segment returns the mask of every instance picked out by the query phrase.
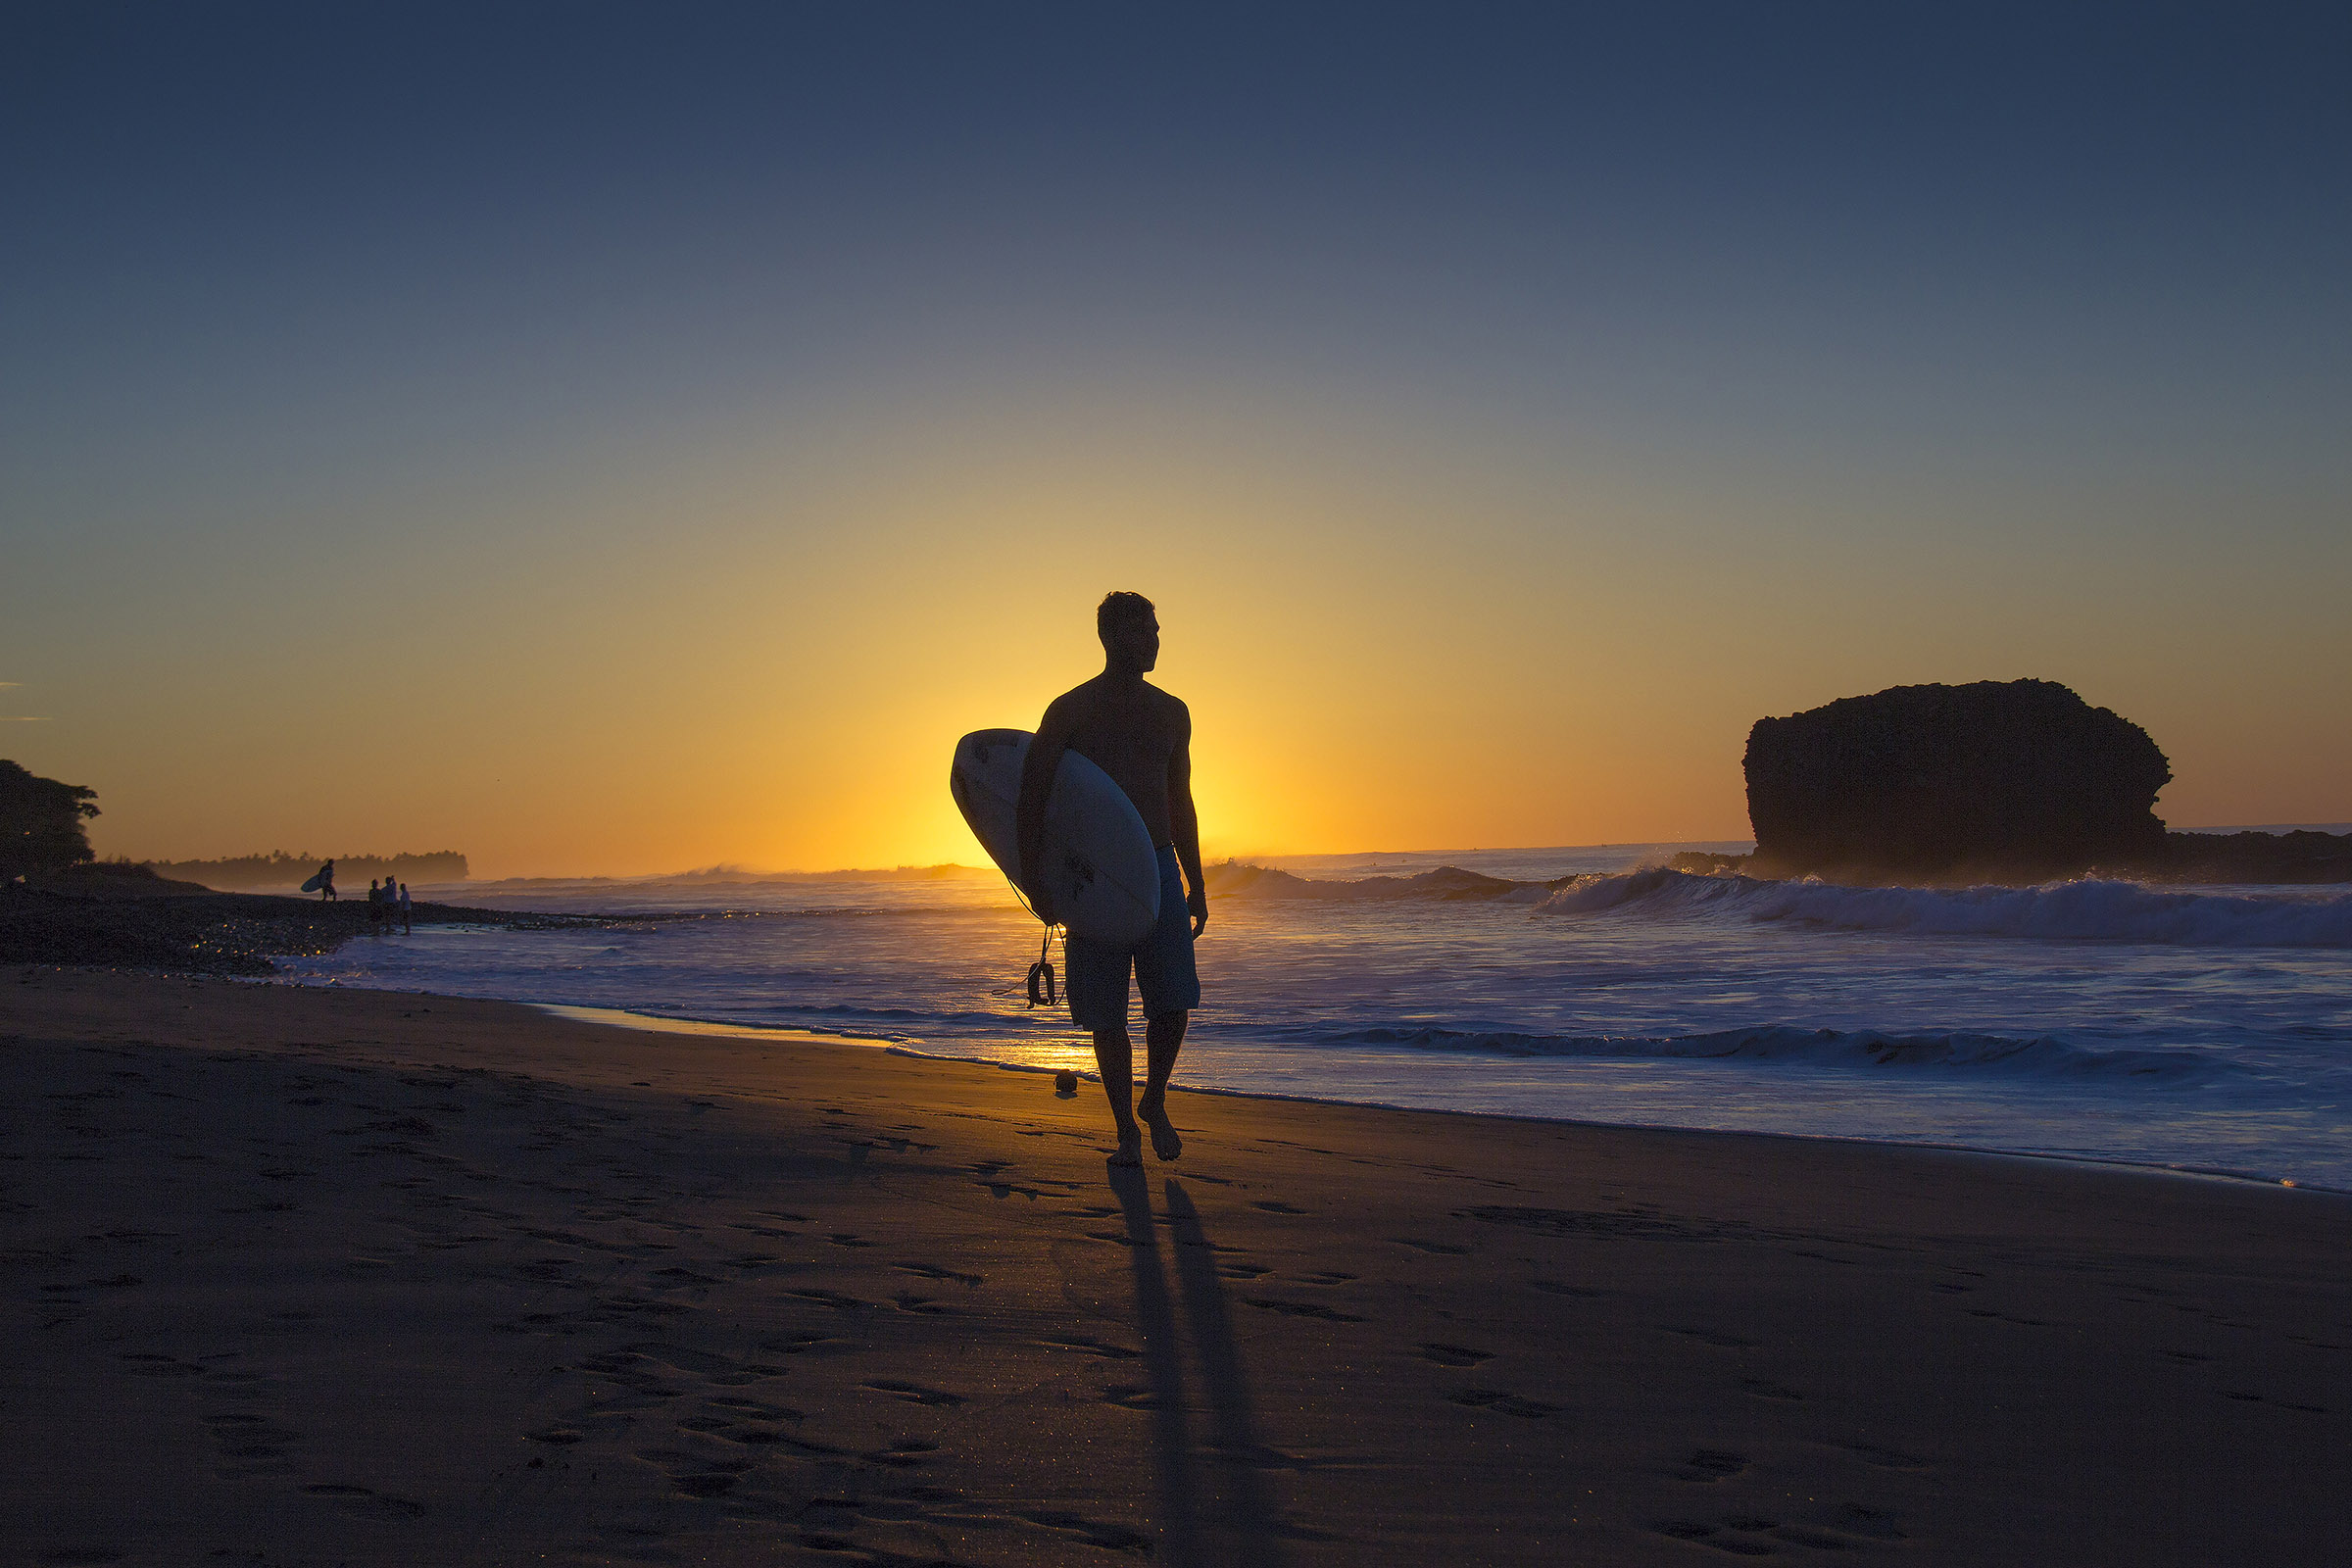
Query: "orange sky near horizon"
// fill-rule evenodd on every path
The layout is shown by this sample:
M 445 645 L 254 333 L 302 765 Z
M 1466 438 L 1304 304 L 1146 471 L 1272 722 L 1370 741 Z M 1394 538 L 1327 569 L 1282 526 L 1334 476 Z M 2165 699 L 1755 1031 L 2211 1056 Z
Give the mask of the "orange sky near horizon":
M 1159 681 L 1193 706 L 1204 848 L 1218 855 L 1744 838 L 1740 755 L 1750 721 L 1891 684 L 2043 676 L 2145 724 L 2175 761 L 2159 810 L 2177 823 L 2333 819 L 2352 813 L 2352 744 L 2298 717 L 2344 700 L 2348 649 L 2321 572 L 2291 584 L 2184 535 L 2121 566 L 2104 549 L 2037 547 L 2033 580 L 2020 580 L 1999 496 L 1980 488 L 1886 509 L 1871 476 L 1797 486 L 1761 466 L 1658 472 L 1640 454 L 1374 410 L 1308 427 L 1266 411 L 1122 398 L 1109 415 L 1077 406 L 885 415 L 602 454 L 585 473 L 521 473 L 355 512 L 334 532 L 363 549 L 342 570 L 371 591 L 307 605 L 238 587 L 291 533 L 156 548 L 135 657 L 33 676 L 13 695 L 61 713 L 6 737 L 27 765 L 100 790 L 99 851 L 140 858 L 463 850 L 478 875 L 658 873 L 718 863 L 800 870 L 981 859 L 944 787 L 951 747 L 969 728 L 1032 725 L 1045 701 L 1097 667 L 1091 607 L 1113 585 L 1153 595 L 1166 632 Z M 2093 537 L 2114 525 L 2096 500 L 2069 523 Z M 2212 658 L 2210 631 L 2233 638 L 2234 672 Z M 2134 507 L 2143 543 L 2167 518 Z M 2315 564 L 2345 552 L 2315 532 Z

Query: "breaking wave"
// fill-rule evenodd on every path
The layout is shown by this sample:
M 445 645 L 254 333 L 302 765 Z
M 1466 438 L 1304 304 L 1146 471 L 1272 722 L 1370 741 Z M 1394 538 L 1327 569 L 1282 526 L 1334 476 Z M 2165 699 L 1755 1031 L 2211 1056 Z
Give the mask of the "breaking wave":
M 2099 1049 L 2049 1037 L 2024 1038 L 1973 1033 L 1906 1034 L 1763 1026 L 1678 1037 L 1577 1036 L 1419 1028 L 1378 1027 L 1317 1037 L 1313 1044 L 1402 1047 L 1430 1051 L 1520 1056 L 1641 1059 L 1723 1059 L 1858 1069 L 1914 1069 L 1985 1071 L 2039 1078 L 2133 1079 L 2156 1085 L 2187 1085 L 2246 1074 L 2244 1068 L 2193 1048 Z
M 2193 947 L 2352 949 L 2352 894 L 2255 896 L 2160 890 L 2133 882 L 2084 879 L 2026 887 L 1989 886 L 1962 889 L 1850 886 L 1813 881 L 1771 881 L 1652 869 L 1580 877 L 1535 906 L 1543 914 L 1585 915 L 1615 911 L 1660 915 L 1704 913 L 1838 930 L 2119 942 Z

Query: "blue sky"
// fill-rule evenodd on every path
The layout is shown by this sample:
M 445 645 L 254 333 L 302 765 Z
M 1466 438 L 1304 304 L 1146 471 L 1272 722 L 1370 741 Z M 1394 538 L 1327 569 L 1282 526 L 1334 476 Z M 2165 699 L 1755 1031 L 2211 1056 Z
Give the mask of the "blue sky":
M 101 843 L 148 854 L 459 839 L 492 863 L 569 869 L 697 858 L 882 858 L 951 848 L 922 756 L 955 712 L 894 706 L 939 654 L 1015 625 L 971 723 L 1011 721 L 1085 662 L 1084 607 L 1124 571 L 1220 640 L 1189 675 L 1251 739 L 1222 761 L 1238 848 L 1736 834 L 1745 722 L 1899 680 L 2048 675 L 2147 723 L 2177 759 L 2173 811 L 2207 820 L 2348 815 L 2344 617 L 2352 409 L 2352 13 L 2317 7 L 1710 5 L 1621 7 L 16 6 L 0 22 L 0 661 L 14 756 L 102 788 Z M 1384 719 L 1321 663 L 1361 670 L 1461 762 L 1400 784 L 1388 816 L 1318 805 L 1313 780 L 1359 766 Z M 760 692 L 768 724 L 856 761 L 783 805 L 759 794 L 774 751 L 718 721 Z M 388 790 L 365 760 L 386 733 L 418 738 L 453 765 Z M 715 790 L 708 833 L 642 840 L 625 823 Z M 759 582 L 797 608 L 808 640 L 711 631 L 760 619 Z M 625 711 L 675 715 L 617 760 L 609 738 Z M 550 817 L 546 795 L 593 777 L 613 793 Z M 1298 670 L 1298 714 L 1246 671 Z M 400 662 L 320 658 L 390 637 Z M 929 647 L 905 668 L 842 649 Z M 1038 643 L 1026 616 L 1066 618 L 1078 635 Z M 870 821 L 857 802 L 905 773 Z

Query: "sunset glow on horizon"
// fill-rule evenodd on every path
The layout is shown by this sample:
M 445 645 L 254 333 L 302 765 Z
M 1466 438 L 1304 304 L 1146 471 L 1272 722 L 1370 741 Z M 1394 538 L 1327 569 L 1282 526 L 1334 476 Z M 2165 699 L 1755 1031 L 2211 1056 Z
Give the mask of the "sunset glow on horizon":
M 945 789 L 951 745 L 969 729 L 1033 725 L 1048 699 L 1099 668 L 1092 607 L 1113 587 L 1153 597 L 1166 636 L 1157 681 L 1192 705 L 1203 844 L 1209 856 L 1745 838 L 1740 755 L 1752 720 L 1903 683 L 2046 677 L 2145 726 L 2173 761 L 2158 812 L 2179 826 L 2352 818 L 2351 216 L 2341 24 L 2142 18 L 2132 38 L 2024 8 L 1927 23 L 1857 9 L 1668 8 L 1647 24 L 1550 13 L 1199 15 L 591 9 L 190 15 L 58 8 L 13 23 L 0 118 L 12 145 L 0 319 L 0 756 L 98 791 L 97 850 L 140 858 L 463 850 L 478 876 L 983 862 Z

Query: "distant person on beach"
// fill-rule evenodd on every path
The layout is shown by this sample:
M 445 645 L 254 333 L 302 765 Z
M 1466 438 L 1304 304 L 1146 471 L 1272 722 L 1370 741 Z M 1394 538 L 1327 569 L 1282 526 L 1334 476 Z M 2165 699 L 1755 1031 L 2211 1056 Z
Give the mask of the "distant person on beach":
M 413 906 L 410 892 L 406 883 L 400 883 L 398 889 L 398 907 L 404 935 L 413 934 Z
M 334 862 L 330 859 L 322 864 L 318 873 L 319 891 L 321 902 L 332 901 L 339 901 L 334 885 Z
M 368 917 L 371 930 L 379 934 L 385 915 L 382 891 L 376 879 L 371 879 L 368 895 Z
M 1139 594 L 1114 591 L 1097 609 L 1098 632 L 1105 651 L 1104 671 L 1051 703 L 1025 758 L 1018 809 L 1020 881 L 1038 913 L 1050 923 L 1056 918 L 1038 876 L 1048 799 L 1063 751 L 1074 751 L 1100 765 L 1133 802 L 1157 851 L 1161 899 L 1158 921 L 1133 949 L 1104 946 L 1073 934 L 1066 939 L 1067 994 L 1074 1023 L 1090 1032 L 1119 1140 L 1113 1165 L 1140 1165 L 1142 1139 L 1138 1119 L 1151 1130 L 1154 1152 L 1165 1161 L 1179 1157 L 1183 1142 L 1166 1115 L 1165 1093 L 1192 1011 L 1200 994 L 1192 947 L 1209 918 L 1196 809 L 1190 787 L 1191 717 L 1185 704 L 1142 678 L 1155 667 L 1161 633 L 1152 602 Z M 1126 1025 L 1131 970 L 1147 1021 L 1147 1077 L 1144 1092 L 1132 1106 L 1132 1048 Z

